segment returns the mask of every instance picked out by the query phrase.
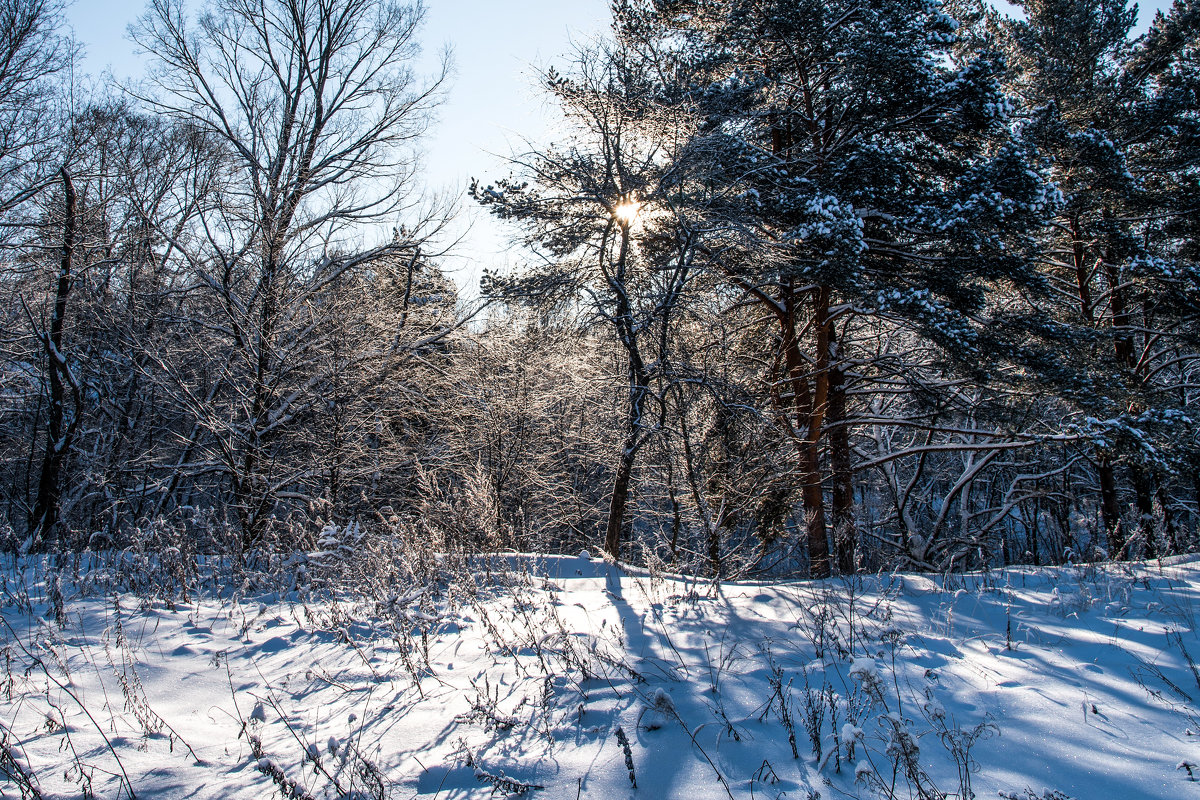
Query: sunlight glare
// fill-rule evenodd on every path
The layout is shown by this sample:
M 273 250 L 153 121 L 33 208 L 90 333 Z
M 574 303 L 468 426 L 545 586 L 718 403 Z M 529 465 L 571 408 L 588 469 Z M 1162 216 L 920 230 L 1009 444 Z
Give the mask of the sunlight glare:
M 631 225 L 635 220 L 642 204 L 634 199 L 627 199 L 620 202 L 613 210 L 613 214 L 616 220 L 622 225 L 627 227 Z

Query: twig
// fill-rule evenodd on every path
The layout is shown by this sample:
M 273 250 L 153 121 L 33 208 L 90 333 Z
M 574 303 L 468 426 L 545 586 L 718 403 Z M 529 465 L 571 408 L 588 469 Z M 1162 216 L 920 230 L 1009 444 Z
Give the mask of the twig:
M 73 691 L 54 676 L 41 658 L 30 651 L 16 633 L 8 621 L 1 615 L 0 620 L 8 631 L 17 645 L 28 658 L 42 670 L 43 674 L 76 703 L 102 738 L 117 764 L 125 784 L 130 800 L 136 800 L 131 781 L 115 748 L 95 718 Z

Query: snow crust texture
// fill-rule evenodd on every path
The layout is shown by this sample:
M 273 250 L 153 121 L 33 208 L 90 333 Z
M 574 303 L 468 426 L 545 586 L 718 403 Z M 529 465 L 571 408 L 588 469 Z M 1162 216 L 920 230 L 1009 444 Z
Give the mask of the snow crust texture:
M 886 576 L 776 585 L 710 584 L 627 570 L 586 558 L 494 558 L 479 583 L 397 587 L 389 598 L 307 599 L 297 593 L 151 602 L 132 596 L 83 596 L 61 581 L 62 602 L 37 600 L 38 574 L 6 574 L 0 698 L 0 796 L 135 796 L 142 798 L 376 797 L 381 798 L 772 798 L 857 797 L 1180 798 L 1200 795 L 1192 774 L 1200 768 L 1200 639 L 1197 635 L 1198 562 L 1014 570 L 962 577 Z

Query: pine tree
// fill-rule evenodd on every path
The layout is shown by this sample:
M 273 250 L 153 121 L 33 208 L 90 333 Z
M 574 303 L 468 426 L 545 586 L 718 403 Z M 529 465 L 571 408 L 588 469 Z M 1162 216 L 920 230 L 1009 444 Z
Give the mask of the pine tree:
M 1187 252 L 1185 228 L 1196 207 L 1195 183 L 1197 98 L 1194 63 L 1196 35 L 1196 4 L 1177 4 L 1168 16 L 1159 16 L 1146 37 L 1132 38 L 1137 9 L 1122 0 L 1039 0 L 1023 3 L 1024 20 L 994 21 L 1011 66 L 1010 86 L 1020 95 L 1023 133 L 1044 153 L 1065 199 L 1045 233 L 1044 271 L 1054 290 L 1046 307 L 1051 318 L 1076 329 L 1074 354 L 1082 367 L 1057 387 L 1080 410 L 1080 430 L 1091 442 L 1103 524 L 1111 557 L 1128 556 L 1133 542 L 1123 520 L 1118 466 L 1125 465 L 1133 491 L 1137 539 L 1152 553 L 1156 545 L 1151 534 L 1156 501 L 1166 510 L 1163 482 L 1196 440 L 1183 407 L 1189 404 L 1187 384 L 1196 364 L 1194 257 Z
M 957 59 L 956 23 L 935 4 L 919 0 L 870 4 L 816 0 L 728 3 L 711 0 L 663 0 L 618 6 L 618 25 L 624 41 L 659 60 L 660 102 L 688 109 L 697 119 L 696 132 L 672 177 L 676 193 L 691 202 L 686 217 L 701 242 L 706 264 L 762 307 L 775 322 L 762 344 L 774 365 L 770 377 L 776 417 L 795 443 L 812 575 L 831 573 L 824 484 L 832 478 L 833 520 L 839 569 L 850 570 L 854 563 L 853 472 L 846 393 L 856 316 L 883 317 L 929 337 L 951 357 L 980 366 L 1003 350 L 989 335 L 996 309 L 988 305 L 995 286 L 1041 291 L 1043 281 L 1033 268 L 1033 229 L 1055 199 L 1008 125 L 1008 103 L 998 87 L 998 63 L 986 53 L 970 60 Z

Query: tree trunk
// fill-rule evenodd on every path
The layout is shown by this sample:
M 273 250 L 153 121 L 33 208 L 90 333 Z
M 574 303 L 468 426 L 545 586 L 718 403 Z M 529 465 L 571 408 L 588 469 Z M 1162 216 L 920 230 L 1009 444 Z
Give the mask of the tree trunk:
M 1135 463 L 1130 466 L 1131 479 L 1135 492 L 1135 506 L 1138 513 L 1138 530 L 1139 536 L 1144 542 L 1145 551 L 1143 555 L 1147 558 L 1154 558 L 1161 555 L 1156 539 L 1154 527 L 1153 477 L 1143 465 Z
M 32 549 L 50 550 L 60 539 L 59 524 L 62 472 L 78 422 L 78 385 L 63 352 L 63 336 L 68 299 L 72 285 L 72 266 L 76 234 L 76 193 L 70 173 L 64 166 L 60 171 L 63 183 L 65 208 L 61 261 L 56 287 L 55 302 L 48 332 L 43 334 L 42 341 L 47 357 L 50 388 L 46 449 L 43 458 L 36 499 L 31 516 L 30 532 Z M 75 412 L 68 421 L 66 393 L 69 386 L 75 396 Z
M 1174 512 L 1170 505 L 1170 498 L 1164 482 L 1160 482 L 1157 487 L 1156 496 L 1163 522 L 1167 551 L 1160 555 L 1174 555 L 1180 553 L 1179 531 Z
M 831 325 L 830 339 L 831 361 L 829 376 L 829 407 L 827 418 L 829 433 L 830 466 L 833 485 L 831 512 L 838 571 L 842 574 L 852 574 L 856 568 L 857 531 L 855 521 L 854 494 L 854 479 L 850 446 L 850 433 L 846 415 L 845 374 L 840 363 L 840 354 L 834 332 Z
M 826 409 L 828 390 L 828 345 L 822 309 L 828 307 L 827 290 L 817 290 L 814 300 L 819 322 L 817 326 L 817 368 L 811 382 L 808 376 L 809 370 L 802 356 L 797 328 L 796 297 L 789 283 L 783 287 L 783 311 L 779 316 L 784 361 L 786 372 L 786 396 L 776 390 L 775 399 L 797 448 L 811 577 L 824 578 L 831 574 L 820 461 L 820 439 L 823 415 Z
M 711 577 L 715 580 L 719 580 L 721 576 L 721 550 L 720 546 L 721 540 L 720 532 L 722 525 L 718 524 L 710 527 L 708 531 L 708 557 L 710 573 Z
M 822 479 L 819 462 L 819 445 L 805 442 L 800 445 L 802 497 L 805 512 L 807 539 L 810 562 L 810 576 L 814 578 L 825 578 L 830 576 L 831 570 L 823 498 Z
M 282 241 L 287 222 L 264 217 L 259 223 L 267 239 L 258 286 L 262 298 L 256 329 L 246 338 L 247 358 L 251 369 L 249 394 L 251 401 L 245 423 L 245 441 L 240 460 L 233 471 L 232 483 L 243 551 L 248 550 L 259 544 L 267 530 L 268 516 L 274 505 L 268 471 L 270 464 L 265 450 L 269 411 L 272 399 L 271 379 L 276 366 L 272 355 L 276 344 L 275 327 L 279 310 L 283 263 Z
M 1106 260 L 1106 276 L 1109 283 L 1109 293 L 1111 312 L 1111 324 L 1113 331 L 1114 351 L 1119 363 L 1132 371 L 1136 366 L 1134 343 L 1130 328 L 1132 321 L 1124 291 L 1120 283 L 1121 277 L 1118 269 Z
M 608 281 L 616 300 L 616 313 L 612 316 L 619 338 L 626 352 L 627 359 L 629 395 L 626 438 L 619 457 L 611 498 L 605 538 L 605 549 L 613 559 L 619 559 L 624 521 L 634 463 L 637 453 L 644 441 L 643 435 L 645 407 L 649 392 L 649 379 L 639 348 L 632 306 L 628 293 L 625 274 L 630 242 L 629 224 L 622 224 L 618 257 Z
M 1120 512 L 1115 483 L 1114 469 L 1107 455 L 1099 456 L 1097 467 L 1101 498 L 1101 516 L 1106 535 L 1110 559 L 1118 559 L 1125 546 L 1125 538 L 1120 516 Z
M 620 559 L 620 554 L 625 513 L 629 493 L 631 478 L 635 457 L 638 433 L 634 432 L 626 441 L 620 455 L 614 480 L 606 529 L 605 549 L 613 559 Z
M 1086 250 L 1086 243 L 1080 228 L 1078 216 L 1073 216 L 1070 220 L 1070 230 L 1072 238 L 1072 257 L 1082 318 L 1090 325 L 1094 322 L 1093 309 L 1089 283 L 1090 277 L 1087 265 Z

